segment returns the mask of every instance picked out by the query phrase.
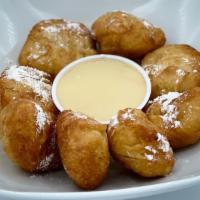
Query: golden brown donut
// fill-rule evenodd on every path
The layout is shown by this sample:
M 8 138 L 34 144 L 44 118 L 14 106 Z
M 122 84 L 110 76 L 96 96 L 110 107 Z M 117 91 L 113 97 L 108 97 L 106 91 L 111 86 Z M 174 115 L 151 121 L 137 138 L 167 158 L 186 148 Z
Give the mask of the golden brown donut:
M 98 43 L 99 47 L 100 53 L 111 54 L 115 54 L 120 55 L 134 59 L 142 57 L 149 52 L 164 45 L 165 41 L 165 37 L 164 33 L 160 28 L 156 28 L 145 20 L 140 19 L 130 14 L 120 11 L 115 11 L 113 12 L 109 12 L 101 16 L 93 23 L 92 28 L 93 33 Z
M 41 21 L 34 26 L 29 34 L 27 39 L 23 47 L 19 56 L 19 61 L 20 65 L 25 65 L 40 69 L 51 74 L 55 76 L 64 66 L 77 59 L 86 56 L 96 54 L 95 46 L 89 30 L 84 24 L 78 22 L 74 22 L 61 19 L 53 19 Z
M 149 121 L 146 116 L 141 110 L 133 109 L 128 109 L 120 110 L 115 118 L 112 119 L 107 129 L 110 149 L 114 158 L 124 165 L 127 168 L 140 175 L 144 177 L 151 177 L 164 176 L 170 173 L 172 170 L 175 162 L 172 150 L 167 139 L 158 128 Z
M 174 92 L 170 92 L 166 94 L 160 96 L 153 100 L 150 106 L 147 111 L 147 116 L 150 121 L 159 127 L 166 136 L 171 144 L 172 148 L 178 148 L 185 147 L 192 144 L 196 143 L 200 138 L 200 88 L 198 87 L 186 91 L 182 93 Z
M 5 151 L 9 158 L 17 165 L 23 169 L 29 172 L 43 172 L 52 170 L 56 169 L 61 166 L 60 158 L 58 148 L 56 142 L 55 128 L 54 125 L 56 115 L 53 113 L 44 110 L 42 106 L 36 102 L 31 100 L 25 99 L 19 99 L 11 101 L 7 106 L 6 105 L 3 109 L 0 114 L 0 137 Z
M 22 66 L 13 65 L 5 69 L 2 73 L 0 77 L 0 110 L 8 104 L 9 102 L 19 98 L 30 99 L 34 100 L 38 102 L 43 105 L 46 109 L 54 113 L 56 109 L 53 103 L 51 95 L 51 83 L 52 85 L 51 77 L 49 74 L 33 68 Z
M 58 144 L 62 161 L 66 172 L 76 184 L 80 187 L 84 189 L 90 190 L 95 188 L 100 185 L 105 178 L 108 170 L 109 164 L 109 157 L 108 144 L 106 132 L 106 126 L 82 114 L 68 110 L 61 113 L 56 124 L 57 128 L 57 134 Z
M 142 61 L 142 65 L 148 73 L 150 77 L 152 85 L 152 99 L 160 95 L 165 93 L 174 91 L 178 92 L 182 92 L 186 90 L 200 85 L 200 53 L 195 49 L 188 45 L 180 44 L 176 44 L 172 45 L 167 45 L 156 50 L 146 55 Z

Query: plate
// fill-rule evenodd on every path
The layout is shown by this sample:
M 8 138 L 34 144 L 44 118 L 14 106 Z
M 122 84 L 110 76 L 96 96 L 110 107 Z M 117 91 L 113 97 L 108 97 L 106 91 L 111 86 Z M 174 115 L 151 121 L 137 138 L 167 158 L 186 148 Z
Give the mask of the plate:
M 162 27 L 166 34 L 167 38 L 167 43 L 186 43 L 191 45 L 200 50 L 200 45 L 199 41 L 200 35 L 200 21 L 199 23 L 200 14 L 199 9 L 200 5 L 200 1 L 196 0 L 182 0 L 184 1 L 174 0 L 172 4 L 165 0 L 100 0 L 58 0 L 44 1 L 36 0 L 17 0 L 13 1 L 9 0 L 0 0 L 0 62 L 1 70 L 7 63 L 16 63 L 19 52 L 32 26 L 37 22 L 43 19 L 56 18 L 64 18 L 83 22 L 89 26 L 97 17 L 107 11 L 116 10 L 124 10 L 143 18 L 147 19 L 155 25 Z M 15 166 L 9 161 L 0 146 L 0 198 L 31 199 L 55 199 L 59 200 L 63 199 L 67 200 L 88 199 L 130 199 L 168 192 L 188 187 L 200 182 L 200 143 L 186 149 L 176 152 L 176 164 L 175 168 L 171 174 L 165 178 L 153 179 L 143 179 L 129 173 L 112 162 L 108 177 L 102 186 L 94 191 L 82 191 L 76 187 L 62 170 L 54 173 L 40 175 L 38 176 L 26 173 Z

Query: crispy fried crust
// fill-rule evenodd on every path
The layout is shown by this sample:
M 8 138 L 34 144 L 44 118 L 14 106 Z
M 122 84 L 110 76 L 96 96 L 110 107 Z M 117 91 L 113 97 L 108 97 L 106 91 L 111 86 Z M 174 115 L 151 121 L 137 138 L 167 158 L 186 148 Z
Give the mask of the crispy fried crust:
M 150 77 L 152 85 L 152 99 L 164 93 L 175 91 L 180 92 L 187 90 L 200 85 L 200 53 L 195 49 L 188 45 L 179 44 L 177 45 L 167 45 L 156 50 L 151 53 L 147 54 L 142 61 L 142 65 L 148 73 Z
M 197 87 L 174 96 L 175 93 L 169 93 L 156 98 L 148 109 L 147 112 L 147 116 L 150 121 L 158 126 L 167 137 L 170 143 L 173 148 L 181 148 L 196 143 L 200 138 L 200 88 Z
M 100 185 L 105 178 L 108 170 L 109 164 L 109 157 L 108 144 L 106 132 L 106 125 L 101 124 L 96 121 L 81 114 L 70 111 L 64 111 L 59 117 L 56 125 L 57 127 L 57 135 L 59 148 L 62 161 L 66 172 L 76 184 L 80 187 L 84 189 L 93 189 Z
M 22 66 L 18 66 L 14 65 L 5 69 L 2 73 L 0 77 L 0 110 L 2 109 L 8 104 L 12 101 L 20 98 L 29 99 L 36 101 L 44 106 L 44 108 L 50 112 L 56 112 L 56 109 L 52 100 L 51 93 L 51 89 L 52 79 L 50 75 L 46 73 L 36 69 L 28 67 Z
M 77 59 L 86 56 L 96 54 L 94 42 L 91 36 L 90 32 L 84 24 L 78 22 L 74 22 L 61 19 L 53 19 L 41 21 L 34 26 L 29 34 L 27 39 L 21 51 L 19 58 L 19 62 L 21 65 L 25 65 L 37 68 L 44 71 L 49 73 L 55 76 L 64 66 Z
M 165 37 L 164 33 L 160 28 L 156 28 L 152 25 L 146 21 L 138 18 L 130 14 L 124 12 L 118 11 L 113 12 L 109 12 L 100 17 L 93 23 L 92 28 L 93 33 L 99 45 L 101 53 L 122 55 L 131 58 L 141 58 L 147 53 L 165 44 Z
M 150 177 L 165 176 L 171 172 L 175 162 L 172 149 L 171 148 L 166 137 L 162 135 L 158 128 L 149 121 L 146 116 L 141 110 L 133 109 L 125 109 L 118 112 L 118 114 L 110 123 L 107 130 L 110 148 L 115 159 L 119 161 L 127 168 L 144 177 Z
M 26 99 L 19 99 L 11 102 L 6 106 L 2 109 L 0 116 L 0 136 L 6 153 L 13 162 L 23 169 L 29 172 L 41 172 L 48 171 L 56 169 L 61 165 L 58 148 L 56 142 L 56 138 L 54 125 L 56 114 L 45 111 L 39 104 L 34 101 Z

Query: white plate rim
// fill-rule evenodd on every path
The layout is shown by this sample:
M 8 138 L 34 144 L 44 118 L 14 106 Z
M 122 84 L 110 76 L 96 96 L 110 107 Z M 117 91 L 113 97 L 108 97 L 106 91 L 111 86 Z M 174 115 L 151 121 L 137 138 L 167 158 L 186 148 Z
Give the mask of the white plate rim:
M 200 175 L 194 177 L 186 178 L 181 180 L 177 180 L 169 182 L 149 185 L 145 186 L 127 188 L 123 189 L 108 190 L 104 191 L 72 192 L 51 192 L 53 193 L 45 192 L 22 192 L 12 191 L 1 189 L 0 188 L 0 193 L 2 197 L 6 197 L 18 199 L 23 200 L 28 199 L 26 198 L 37 200 L 43 199 L 44 200 L 56 200 L 54 199 L 61 200 L 83 200 L 88 199 L 86 200 L 99 199 L 107 198 L 111 199 L 112 198 L 116 200 L 116 199 L 125 198 L 129 198 L 131 197 L 132 199 L 142 197 L 151 196 L 156 194 L 160 194 L 174 191 L 191 187 L 198 183 L 200 183 Z

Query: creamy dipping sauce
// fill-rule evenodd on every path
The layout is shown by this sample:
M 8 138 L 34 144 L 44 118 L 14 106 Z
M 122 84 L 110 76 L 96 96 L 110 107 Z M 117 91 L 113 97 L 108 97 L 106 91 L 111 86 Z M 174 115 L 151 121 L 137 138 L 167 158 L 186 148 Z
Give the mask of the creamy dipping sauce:
M 130 65 L 124 62 L 119 60 L 115 60 L 108 58 L 97 59 L 81 62 L 74 67 L 65 72 L 66 73 L 62 76 L 57 85 L 57 98 L 64 110 L 69 109 L 81 112 L 100 121 L 107 121 L 111 119 L 120 109 L 129 108 L 137 108 L 143 101 L 145 97 L 147 88 L 145 81 L 142 75 L 135 69 Z

